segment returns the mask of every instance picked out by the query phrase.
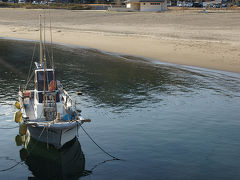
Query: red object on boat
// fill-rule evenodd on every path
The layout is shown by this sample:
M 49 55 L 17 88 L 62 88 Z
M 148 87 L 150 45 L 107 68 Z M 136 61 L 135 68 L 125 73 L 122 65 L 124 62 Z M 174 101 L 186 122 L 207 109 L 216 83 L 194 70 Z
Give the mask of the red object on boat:
M 30 98 L 31 96 L 31 91 L 29 90 L 25 90 L 24 92 L 23 90 L 23 95 L 25 98 L 28 97 Z
M 55 91 L 56 89 L 56 81 L 52 80 L 49 85 L 49 91 Z

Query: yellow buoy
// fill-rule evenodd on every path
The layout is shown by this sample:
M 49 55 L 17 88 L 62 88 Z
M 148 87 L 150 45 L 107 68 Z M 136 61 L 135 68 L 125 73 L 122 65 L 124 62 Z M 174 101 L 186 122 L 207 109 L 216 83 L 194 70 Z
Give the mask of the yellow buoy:
M 27 125 L 25 123 L 21 123 L 19 127 L 19 134 L 22 136 L 26 134 L 27 130 Z
M 22 122 L 22 115 L 21 111 L 16 111 L 14 116 L 14 120 L 17 124 L 18 123 Z
M 15 107 L 18 109 L 20 109 L 20 104 L 17 100 L 15 103 Z
M 27 150 L 24 148 L 23 147 L 20 151 L 20 158 L 22 161 L 26 161 L 27 158 L 29 154 Z
M 19 146 L 23 145 L 24 141 L 24 137 L 19 135 L 18 134 L 15 138 L 16 145 Z
M 57 119 L 60 120 L 61 119 L 61 115 L 58 111 L 57 113 Z

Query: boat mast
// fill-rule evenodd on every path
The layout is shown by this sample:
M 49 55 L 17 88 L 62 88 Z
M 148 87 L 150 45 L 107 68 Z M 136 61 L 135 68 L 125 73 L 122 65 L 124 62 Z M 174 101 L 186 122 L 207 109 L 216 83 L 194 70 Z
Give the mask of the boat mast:
M 43 24 L 44 30 L 44 38 L 43 47 L 43 51 L 44 65 L 45 71 L 47 66 L 46 57 L 46 39 L 45 26 L 45 10 L 44 12 L 44 26 Z
M 57 97 L 56 92 L 56 87 L 57 85 L 55 77 L 55 70 L 54 65 L 53 54 L 53 50 L 52 35 L 52 30 L 51 19 L 50 8 L 49 10 L 49 24 L 50 22 L 49 26 L 50 30 L 51 46 L 51 63 L 53 71 L 53 79 L 54 89 L 55 93 L 54 98 L 55 114 L 55 118 L 57 115 L 57 110 L 56 95 Z
M 48 77 L 48 75 L 46 73 L 47 62 L 46 61 L 46 54 L 45 39 L 45 12 L 44 15 L 44 35 L 43 50 L 43 55 L 44 65 L 43 63 L 44 67 L 44 93 L 45 95 L 46 88 L 46 84 Z
M 41 18 L 41 14 L 40 17 L 40 63 L 42 68 L 43 66 L 43 54 L 42 41 L 42 27 Z
M 43 93 L 44 107 L 46 106 L 46 93 L 45 95 L 46 89 L 46 61 L 45 52 L 44 53 L 43 51 L 43 46 L 44 46 L 46 45 L 42 43 L 42 23 L 41 14 L 40 17 L 40 60 L 41 68 L 44 68 L 44 84 Z M 44 18 L 44 22 L 45 24 L 45 20 Z M 45 38 L 44 36 L 44 40 L 45 42 Z M 44 54 L 44 58 L 43 56 L 43 52 Z M 45 50 L 45 49 L 44 47 L 44 52 Z M 44 59 L 44 63 L 43 61 Z

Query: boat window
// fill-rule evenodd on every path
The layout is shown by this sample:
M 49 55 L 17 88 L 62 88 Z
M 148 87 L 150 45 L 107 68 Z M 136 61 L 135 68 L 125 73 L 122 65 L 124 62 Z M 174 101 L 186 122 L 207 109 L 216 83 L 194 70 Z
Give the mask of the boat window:
M 37 85 L 36 89 L 39 91 L 43 91 L 44 89 L 44 71 L 38 71 L 37 74 L 37 82 L 36 86 Z M 49 84 L 53 79 L 53 71 L 46 71 L 46 80 L 47 80 L 45 85 L 46 89 L 47 90 L 48 90 L 48 86 Z
M 39 103 L 43 103 L 43 93 L 42 92 L 38 92 L 38 101 Z

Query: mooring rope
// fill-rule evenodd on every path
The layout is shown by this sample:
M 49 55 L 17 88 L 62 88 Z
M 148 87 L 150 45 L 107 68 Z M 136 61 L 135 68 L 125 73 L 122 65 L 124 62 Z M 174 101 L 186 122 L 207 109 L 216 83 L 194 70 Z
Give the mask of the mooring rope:
M 82 126 L 79 122 L 79 124 L 80 126 L 85 133 L 96 146 L 106 154 L 111 157 L 114 159 L 112 160 L 122 160 L 114 156 L 107 152 L 94 141 L 93 139 L 86 131 Z
M 23 162 L 25 161 L 23 160 L 22 160 L 18 162 L 14 165 L 5 169 L 1 169 L 0 172 L 2 172 L 10 170 L 17 166 Z M 45 129 L 45 127 L 44 127 L 38 138 L 39 140 L 42 135 Z M 37 140 L 33 146 L 32 150 L 33 150 L 38 142 Z M 28 155 L 32 152 L 30 151 L 26 152 L 28 153 Z
M 12 169 L 22 163 L 23 161 L 22 160 L 18 162 L 14 165 L 8 168 L 0 170 L 0 172 L 8 171 L 8 170 Z
M 91 172 L 99 166 L 107 162 L 115 160 L 116 159 L 108 159 L 110 160 L 105 160 L 101 162 L 100 162 L 92 167 L 89 171 L 90 172 Z

